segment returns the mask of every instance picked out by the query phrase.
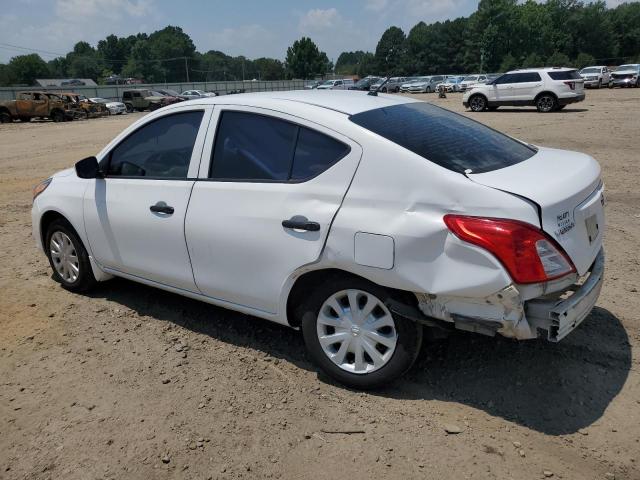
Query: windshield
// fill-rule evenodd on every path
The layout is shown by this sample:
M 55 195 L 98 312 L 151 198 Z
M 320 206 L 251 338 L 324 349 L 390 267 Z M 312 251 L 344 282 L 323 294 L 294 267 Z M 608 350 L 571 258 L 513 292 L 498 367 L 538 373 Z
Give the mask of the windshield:
M 629 64 L 627 65 L 622 65 L 616 68 L 615 72 L 619 71 L 630 70 L 636 70 L 636 71 L 640 70 L 640 65 L 636 64 Z
M 478 76 L 468 76 L 464 77 L 463 81 L 474 81 L 478 80 Z
M 585 68 L 580 71 L 580 73 L 584 74 L 591 73 L 600 73 L 600 69 L 598 68 L 592 67 L 594 68 Z
M 328 80 L 324 82 L 320 85 L 333 85 L 334 81 L 335 80 Z
M 477 173 L 492 171 L 519 163 L 533 156 L 536 150 L 501 133 L 466 117 L 425 102 L 416 102 L 369 110 L 348 117 L 352 122 L 385 138 L 443 167 L 456 172 L 463 173 L 470 171 Z

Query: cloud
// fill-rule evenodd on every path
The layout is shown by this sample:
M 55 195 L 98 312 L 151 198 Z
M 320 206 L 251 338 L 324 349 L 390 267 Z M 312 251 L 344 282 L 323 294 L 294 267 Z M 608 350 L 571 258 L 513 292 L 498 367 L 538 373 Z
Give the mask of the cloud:
M 211 33 L 203 46 L 202 51 L 215 50 L 219 50 L 230 55 L 243 55 L 249 58 L 255 58 L 265 56 L 273 56 L 272 46 L 276 37 L 273 31 L 266 28 L 258 24 L 250 24 L 237 27 L 227 28 Z
M 390 1 L 386 0 L 366 0 L 365 9 L 368 10 L 375 12 L 380 12 L 384 10 L 388 7 Z
M 88 17 L 93 17 L 122 18 L 123 14 L 130 16 L 139 17 L 143 16 L 151 12 L 152 6 L 152 0 L 57 0 L 55 7 L 57 16 L 64 19 Z
M 336 27 L 344 22 L 336 8 L 330 8 L 325 10 L 321 9 L 314 9 L 310 10 L 299 19 L 299 30 L 303 33 L 311 31 L 320 31 L 330 29 Z

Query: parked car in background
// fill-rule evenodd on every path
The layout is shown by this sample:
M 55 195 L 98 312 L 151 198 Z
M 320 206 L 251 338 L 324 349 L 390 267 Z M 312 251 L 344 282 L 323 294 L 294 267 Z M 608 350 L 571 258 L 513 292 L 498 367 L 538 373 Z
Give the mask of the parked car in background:
M 75 118 L 93 118 L 102 116 L 108 114 L 108 110 L 104 105 L 91 102 L 86 96 L 73 92 L 63 92 L 55 94 L 64 101 L 68 116 L 72 116 Z
M 545 113 L 564 108 L 567 104 L 583 101 L 585 97 L 584 88 L 584 80 L 574 68 L 547 68 L 524 69 L 508 72 L 486 84 L 477 84 L 471 87 L 463 96 L 463 106 L 477 112 L 496 109 L 500 106 L 535 106 L 539 112 Z
M 424 76 L 415 76 L 413 77 L 408 77 L 406 81 L 400 87 L 400 92 L 403 93 L 408 93 L 409 88 L 412 84 L 425 81 L 430 77 Z
M 604 256 L 602 250 L 604 230 L 603 184 L 599 165 L 590 155 L 527 145 L 459 114 L 405 97 L 302 90 L 218 97 L 173 105 L 150 113 L 128 127 L 98 153 L 40 183 L 34 190 L 32 225 L 35 242 L 48 258 L 54 279 L 71 292 L 85 291 L 114 275 L 300 329 L 311 359 L 331 377 L 354 388 L 373 388 L 394 380 L 409 369 L 420 351 L 424 326 L 462 330 L 523 340 L 539 338 L 558 343 L 585 319 L 596 302 L 603 283 Z
M 24 92 L 18 92 L 16 100 L 12 100 L 0 101 L 0 123 L 8 123 L 14 120 L 29 121 L 33 118 L 48 118 L 56 122 L 61 122 L 67 120 L 73 119 L 73 113 L 67 112 L 65 104 L 62 98 L 55 94 L 49 94 L 43 91 L 28 91 Z
M 348 89 L 354 85 L 354 81 L 351 79 L 335 79 L 331 80 L 327 80 L 321 84 L 316 88 L 319 90 L 344 90 Z
M 181 93 L 180 96 L 189 99 L 212 97 L 217 96 L 217 94 L 209 92 L 206 92 L 202 90 L 188 90 Z
M 347 89 L 352 90 L 357 90 L 368 91 L 372 85 L 379 81 L 380 77 L 374 76 L 368 76 L 359 80 L 352 86 Z
M 370 90 L 379 91 L 383 93 L 395 93 L 399 92 L 402 84 L 406 82 L 406 77 L 392 77 L 387 80 L 386 78 L 380 78 L 375 84 L 371 85 Z
M 487 79 L 487 74 L 475 74 L 471 75 L 465 76 L 459 84 L 459 91 L 463 92 L 469 89 L 473 85 L 486 83 Z
M 125 105 L 128 112 L 138 111 L 151 110 L 155 110 L 164 106 L 182 101 L 180 98 L 165 95 L 159 92 L 143 89 L 135 89 L 133 90 L 126 90 L 123 92 L 122 101 Z
M 183 96 L 178 92 L 171 89 L 157 88 L 154 90 L 168 97 L 172 97 L 176 99 L 178 99 L 182 101 L 187 99 L 189 98 Z
M 108 100 L 103 98 L 98 97 L 90 98 L 90 101 L 96 104 L 101 104 L 105 106 L 109 112 L 110 115 L 115 115 L 127 113 L 127 109 L 125 104 L 121 102 Z
M 441 75 L 422 77 L 422 79 L 418 81 L 413 82 L 409 84 L 406 90 L 409 93 L 431 93 L 436 91 L 436 86 L 444 81 L 445 77 Z
M 310 81 L 305 83 L 304 88 L 307 89 L 315 89 L 320 85 L 323 83 L 323 82 L 319 80 L 314 80 L 316 81 Z
M 610 88 L 617 87 L 640 87 L 640 64 L 626 64 L 618 67 L 611 73 L 612 81 L 610 84 Z
M 449 76 L 442 83 L 437 86 L 443 85 L 446 92 L 460 92 L 460 84 L 464 77 L 462 76 Z
M 584 86 L 588 88 L 600 88 L 603 86 L 608 86 L 611 82 L 611 72 L 607 66 L 592 66 L 583 68 L 579 72 L 580 76 L 584 79 Z

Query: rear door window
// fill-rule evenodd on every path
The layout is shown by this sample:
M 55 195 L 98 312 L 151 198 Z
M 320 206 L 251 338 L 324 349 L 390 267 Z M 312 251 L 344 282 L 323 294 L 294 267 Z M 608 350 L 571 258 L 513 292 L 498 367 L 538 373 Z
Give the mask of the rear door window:
M 224 111 L 221 116 L 215 142 L 209 178 L 224 181 L 278 182 L 297 182 L 309 180 L 328 169 L 347 154 L 350 148 L 338 140 L 316 131 L 275 117 L 248 112 Z
M 567 71 L 551 71 L 547 72 L 550 78 L 554 80 L 573 80 L 582 78 L 576 70 L 571 70 Z
M 425 102 L 415 102 L 370 110 L 350 116 L 351 121 L 447 169 L 461 173 L 482 173 L 510 166 L 521 162 L 533 156 L 536 150 L 499 132 L 463 116 Z

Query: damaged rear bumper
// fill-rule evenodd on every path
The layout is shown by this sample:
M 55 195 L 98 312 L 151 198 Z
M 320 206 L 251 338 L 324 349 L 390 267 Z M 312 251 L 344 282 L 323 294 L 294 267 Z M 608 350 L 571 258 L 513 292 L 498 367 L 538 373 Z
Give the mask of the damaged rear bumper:
M 497 333 L 504 336 L 519 339 L 534 339 L 544 334 L 549 341 L 556 342 L 563 338 L 580 324 L 588 315 L 597 301 L 602 287 L 604 272 L 604 253 L 601 249 L 588 273 L 579 279 L 575 276 L 545 284 L 521 286 L 513 284 L 486 298 L 471 298 L 415 293 L 421 314 L 431 319 L 443 320 L 458 329 L 494 336 Z
M 547 332 L 547 340 L 554 342 L 561 340 L 580 324 L 588 315 L 594 306 L 600 294 L 603 282 L 604 272 L 604 253 L 601 249 L 587 277 L 582 279 L 581 284 L 574 284 L 569 290 L 550 295 L 525 302 L 525 314 L 529 323 L 536 328 Z

